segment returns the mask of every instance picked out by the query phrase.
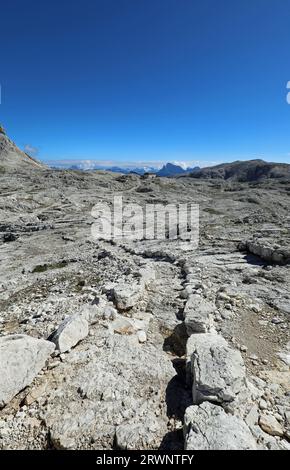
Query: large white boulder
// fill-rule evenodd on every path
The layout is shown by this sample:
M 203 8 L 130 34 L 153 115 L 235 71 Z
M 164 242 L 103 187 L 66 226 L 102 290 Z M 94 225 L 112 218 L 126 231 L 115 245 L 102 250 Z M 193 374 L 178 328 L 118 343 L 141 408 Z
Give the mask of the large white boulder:
M 144 289 L 144 285 L 136 283 L 130 284 L 119 284 L 113 288 L 113 296 L 116 307 L 120 310 L 127 310 L 131 308 L 141 299 Z
M 248 427 L 242 419 L 232 415 L 226 414 L 222 407 L 214 405 L 207 401 L 199 406 L 192 406 L 186 409 L 184 421 L 185 450 L 256 450 L 256 442 Z
M 87 336 L 89 331 L 89 327 L 88 322 L 84 316 L 77 314 L 66 319 L 59 327 L 50 339 L 55 344 L 57 348 L 61 353 L 65 352 L 69 350 L 76 345 L 83 339 Z
M 193 402 L 196 404 L 205 400 L 217 402 L 229 402 L 234 400 L 239 392 L 245 385 L 245 366 L 240 352 L 231 348 L 223 337 L 215 333 L 193 334 L 187 342 L 187 352 L 188 370 L 190 370 L 193 384 Z
M 215 309 L 215 305 L 202 297 L 196 294 L 191 294 L 188 299 L 185 306 L 184 311 L 184 322 L 186 327 L 187 333 L 189 336 L 195 333 L 203 333 L 208 332 L 213 325 L 213 313 Z
M 44 366 L 47 360 L 56 347 L 53 343 L 42 339 L 38 339 L 25 335 L 11 335 L 0 338 L 0 408 L 6 404 L 19 392 L 29 385 Z

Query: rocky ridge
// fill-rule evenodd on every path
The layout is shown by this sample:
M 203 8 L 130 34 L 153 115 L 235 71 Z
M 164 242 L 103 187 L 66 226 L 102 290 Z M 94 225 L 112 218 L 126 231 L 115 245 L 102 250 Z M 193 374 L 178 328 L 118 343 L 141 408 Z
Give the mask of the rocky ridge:
M 30 169 L 35 170 L 39 170 L 47 168 L 46 166 L 29 155 L 19 149 L 12 140 L 9 139 L 4 130 L 0 128 L 0 175 L 6 172 L 18 172 L 22 170 L 27 171 Z
M 191 173 L 191 177 L 206 179 L 221 179 L 242 182 L 249 182 L 260 181 L 264 179 L 283 179 L 290 180 L 290 165 L 288 164 L 266 162 L 262 160 L 258 159 L 257 160 L 239 161 L 229 163 L 225 163 L 210 167 L 203 168 Z

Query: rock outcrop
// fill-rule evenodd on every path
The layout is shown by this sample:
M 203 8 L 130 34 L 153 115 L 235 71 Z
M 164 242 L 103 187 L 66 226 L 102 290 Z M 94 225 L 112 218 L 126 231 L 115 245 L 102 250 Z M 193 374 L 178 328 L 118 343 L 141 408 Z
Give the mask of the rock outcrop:
M 143 291 L 143 287 L 141 283 L 140 285 L 136 283 L 132 285 L 120 284 L 113 288 L 113 296 L 116 307 L 120 310 L 127 310 L 131 308 L 141 299 Z
M 215 305 L 202 297 L 195 294 L 191 294 L 188 299 L 184 311 L 184 320 L 187 332 L 189 336 L 195 333 L 204 333 L 209 331 L 213 325 L 213 314 L 216 309 Z
M 51 340 L 56 346 L 57 350 L 61 353 L 68 351 L 77 344 L 88 335 L 89 329 L 88 323 L 86 319 L 80 315 L 77 314 L 73 316 L 66 319 L 59 327 L 56 332 L 52 335 Z
M 205 400 L 222 403 L 234 400 L 239 392 L 245 385 L 245 369 L 243 360 L 239 351 L 230 348 L 226 341 L 222 336 L 215 333 L 193 334 L 187 342 L 187 359 L 190 363 L 193 385 L 193 403 L 199 403 Z
M 3 132 L 0 132 L 0 173 L 9 172 L 18 172 L 24 170 L 42 170 L 47 169 L 46 165 L 39 162 L 24 152 L 19 149 L 13 141 L 9 139 L 7 135 Z
M 290 264 L 290 259 L 289 238 L 285 238 L 281 240 L 259 237 L 253 238 L 253 239 L 244 241 L 239 244 L 239 250 L 246 251 L 259 257 L 263 260 L 269 263 L 275 264 L 288 265 Z
M 255 440 L 249 429 L 242 419 L 236 417 L 228 414 L 220 407 L 206 402 L 199 406 L 192 406 L 187 408 L 184 419 L 185 439 L 185 450 L 256 450 L 256 445 Z
M 51 342 L 40 339 L 36 339 L 26 335 L 11 335 L 0 338 L 0 375 L 1 379 L 0 384 L 0 408 L 6 404 L 19 392 L 29 385 L 45 365 L 46 362 L 55 349 L 55 345 Z

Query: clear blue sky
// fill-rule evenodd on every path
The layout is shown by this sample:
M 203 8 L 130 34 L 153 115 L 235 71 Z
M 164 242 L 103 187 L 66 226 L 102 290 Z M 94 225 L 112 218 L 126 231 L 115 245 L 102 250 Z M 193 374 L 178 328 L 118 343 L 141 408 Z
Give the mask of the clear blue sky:
M 13 139 L 22 147 L 26 145 L 37 148 L 39 158 L 46 160 L 91 159 L 122 161 L 193 161 L 214 162 L 261 157 L 270 160 L 290 161 L 290 106 L 286 101 L 286 86 L 290 78 L 290 0 L 52 0 L 46 2 L 35 0 L 13 0 L 1 3 L 1 30 L 0 80 L 2 87 L 2 103 L 0 107 L 0 119 Z

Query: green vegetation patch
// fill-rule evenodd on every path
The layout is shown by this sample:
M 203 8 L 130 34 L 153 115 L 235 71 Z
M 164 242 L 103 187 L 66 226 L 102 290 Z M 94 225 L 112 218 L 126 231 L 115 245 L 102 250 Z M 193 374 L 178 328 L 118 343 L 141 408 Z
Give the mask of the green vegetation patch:
M 62 261 L 60 262 L 51 264 L 47 264 L 39 265 L 35 266 L 33 270 L 32 269 L 32 273 L 40 273 L 45 272 L 49 270 L 60 269 L 65 267 L 69 264 L 68 263 L 67 261 Z

